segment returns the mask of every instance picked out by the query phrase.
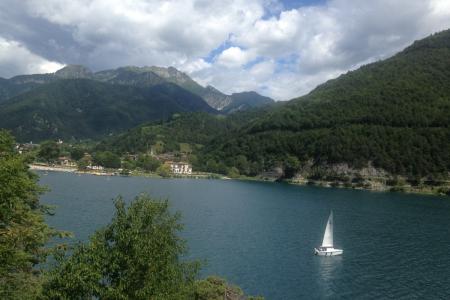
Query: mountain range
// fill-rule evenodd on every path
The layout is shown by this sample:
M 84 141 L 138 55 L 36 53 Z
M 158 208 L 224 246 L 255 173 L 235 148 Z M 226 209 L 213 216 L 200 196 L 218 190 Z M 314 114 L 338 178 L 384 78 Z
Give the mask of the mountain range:
M 162 140 L 165 144 L 188 143 L 192 141 L 203 145 L 196 154 L 195 162 L 197 169 L 226 174 L 233 169 L 241 174 L 253 176 L 275 168 L 282 169 L 285 177 L 300 176 L 305 178 L 328 179 L 338 178 L 343 181 L 358 182 L 361 176 L 370 174 L 371 178 L 386 178 L 387 174 L 405 176 L 418 183 L 417 178 L 449 178 L 450 167 L 450 29 L 418 41 L 392 57 L 385 60 L 369 64 L 322 84 L 307 95 L 273 106 L 231 114 L 226 119 L 196 114 L 172 120 L 164 125 L 150 125 L 142 126 L 107 141 L 108 149 L 139 151 L 145 150 L 143 146 Z M 182 130 L 190 123 L 189 118 L 200 124 L 209 125 L 196 127 L 195 136 Z
M 10 128 L 19 138 L 90 137 L 111 136 L 98 145 L 102 149 L 118 152 L 146 152 L 152 144 L 165 144 L 169 151 L 179 151 L 180 144 L 190 144 L 194 154 L 193 163 L 197 169 L 225 174 L 229 172 L 252 176 L 272 169 L 281 169 L 286 178 L 297 176 L 307 178 L 326 179 L 339 178 L 343 181 L 358 181 L 365 174 L 385 179 L 387 174 L 404 176 L 418 183 L 420 178 L 445 179 L 450 175 L 450 30 L 446 30 L 416 42 L 390 58 L 369 64 L 324 83 L 306 95 L 286 102 L 269 105 L 272 100 L 251 92 L 227 95 L 211 87 L 203 87 L 175 68 L 127 67 L 93 73 L 81 66 L 69 66 L 53 74 L 22 76 L 0 81 L 2 95 L 10 97 L 0 105 L 0 127 Z M 231 113 L 227 115 L 219 115 L 219 111 Z
M 51 138 L 96 138 L 109 133 L 118 132 L 147 121 L 165 120 L 175 113 L 199 111 L 224 114 L 274 103 L 272 99 L 260 95 L 255 92 L 246 92 L 226 95 L 211 86 L 203 87 L 184 73 L 172 67 L 167 68 L 157 67 L 125 67 L 97 72 L 93 72 L 81 65 L 69 65 L 54 73 L 48 74 L 22 75 L 8 79 L 0 78 L 0 127 L 11 129 L 19 140 L 39 140 Z
M 234 93 L 230 95 L 225 94 L 210 85 L 203 87 L 186 74 L 172 67 L 165 68 L 152 66 L 150 67 L 140 67 L 128 66 L 115 69 L 101 71 L 93 73 L 91 70 L 81 65 L 68 65 L 54 73 L 44 74 L 22 75 L 16 76 L 10 79 L 0 78 L 0 102 L 4 101 L 22 93 L 29 91 L 38 86 L 62 79 L 86 79 L 113 84 L 128 85 L 140 87 L 149 87 L 165 83 L 173 83 L 186 90 L 201 97 L 205 101 L 213 108 L 219 111 L 234 111 L 241 106 L 243 108 L 256 107 L 275 102 L 271 98 L 262 96 L 255 92 L 250 92 Z

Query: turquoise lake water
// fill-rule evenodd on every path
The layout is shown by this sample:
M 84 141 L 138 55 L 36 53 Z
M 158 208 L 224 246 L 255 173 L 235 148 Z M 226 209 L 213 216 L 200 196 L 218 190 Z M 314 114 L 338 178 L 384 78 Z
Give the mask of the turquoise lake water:
M 147 192 L 153 196 L 169 198 L 173 209 L 181 212 L 185 229 L 181 235 L 187 239 L 190 251 L 189 258 L 207 259 L 208 265 L 202 270 L 202 276 L 217 274 L 242 287 L 246 293 L 263 296 L 269 299 L 450 299 L 450 198 L 312 187 L 271 183 L 213 180 L 167 179 L 152 179 L 136 177 L 106 177 L 49 172 L 45 177 L 41 172 L 41 183 L 52 190 L 43 196 L 44 203 L 57 205 L 56 214 L 47 220 L 51 225 L 63 230 L 73 231 L 77 239 L 84 240 L 99 227 L 108 223 L 114 214 L 112 198 L 120 194 L 128 201 L 141 192 Z M 313 248 L 321 243 L 326 222 L 331 208 L 334 212 L 335 246 L 344 249 L 344 255 L 335 257 L 318 257 L 313 255 Z

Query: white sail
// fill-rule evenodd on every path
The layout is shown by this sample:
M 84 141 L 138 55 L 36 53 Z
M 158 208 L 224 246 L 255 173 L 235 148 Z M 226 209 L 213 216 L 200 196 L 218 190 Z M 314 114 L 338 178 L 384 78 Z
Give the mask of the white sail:
M 331 211 L 326 227 L 322 244 L 322 247 L 332 248 L 333 246 L 333 212 Z

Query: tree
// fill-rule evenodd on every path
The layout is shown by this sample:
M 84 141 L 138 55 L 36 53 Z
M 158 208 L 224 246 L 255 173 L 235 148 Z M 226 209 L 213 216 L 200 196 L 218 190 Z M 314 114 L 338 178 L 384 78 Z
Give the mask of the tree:
M 241 173 L 248 174 L 249 172 L 249 165 L 246 156 L 242 155 L 238 155 L 236 158 L 235 162 L 235 166 L 239 169 Z
M 93 157 L 94 162 L 99 165 L 100 165 L 106 168 L 120 168 L 121 166 L 121 161 L 119 156 L 109 151 L 105 151 L 101 152 L 96 152 Z
M 60 153 L 60 149 L 58 144 L 54 141 L 45 141 L 40 144 L 40 148 L 38 153 L 38 157 L 43 159 L 49 162 L 56 160 L 59 157 Z
M 159 175 L 163 177 L 169 177 L 171 173 L 170 167 L 166 164 L 163 164 L 159 166 L 156 171 L 158 174 Z
M 137 165 L 144 170 L 153 172 L 157 170 L 157 168 L 161 165 L 160 161 L 149 155 L 142 155 L 144 156 L 139 156 L 139 158 L 137 162 Z
M 60 255 L 57 259 L 55 268 L 49 272 L 48 278 L 43 287 L 44 297 L 52 299 L 90 299 L 94 298 L 107 299 L 193 299 L 194 281 L 199 269 L 199 262 L 187 262 L 181 259 L 186 250 L 185 241 L 178 237 L 178 232 L 183 228 L 179 221 L 179 214 L 170 214 L 168 201 L 156 201 L 145 195 L 138 196 L 127 208 L 122 198 L 118 198 L 115 202 L 116 213 L 111 223 L 105 227 L 95 232 L 88 243 L 76 246 L 71 257 Z
M 90 164 L 91 163 L 89 159 L 85 157 L 84 157 L 77 162 L 78 170 L 79 170 L 83 171 L 87 169 L 87 168 Z
M 224 279 L 215 276 L 211 276 L 203 280 L 195 281 L 195 286 L 194 299 L 199 300 L 212 300 L 235 299 L 260 300 L 263 300 L 263 297 L 254 296 L 245 297 L 243 291 L 239 287 L 230 285 Z
M 157 141 L 151 148 L 154 153 L 157 154 L 163 153 L 165 150 L 165 146 L 164 142 L 160 141 Z
M 179 143 L 180 152 L 185 154 L 189 154 L 188 155 L 192 153 L 192 148 L 190 144 L 186 143 Z
M 31 299 L 39 289 L 41 278 L 39 270 L 35 269 L 36 265 L 44 261 L 48 252 L 43 248 L 48 240 L 57 233 L 44 222 L 44 214 L 49 210 L 39 203 L 38 197 L 44 190 L 37 183 L 37 176 L 29 171 L 24 157 L 16 154 L 13 149 L 14 140 L 6 131 L 0 130 L 0 259 L 0 299 Z
M 80 147 L 75 146 L 70 149 L 70 155 L 72 159 L 77 161 L 84 157 L 85 150 Z
M 228 172 L 228 176 L 231 178 L 238 178 L 240 175 L 239 170 L 235 167 L 231 167 Z
M 218 169 L 219 167 L 217 162 L 213 159 L 209 159 L 206 164 L 206 168 L 207 172 L 216 173 L 218 173 Z
M 125 169 L 129 170 L 133 170 L 135 169 L 137 164 L 136 161 L 135 161 L 128 159 L 124 159 L 126 160 L 122 161 L 122 168 Z
M 288 155 L 284 162 L 284 168 L 285 176 L 286 178 L 290 178 L 294 176 L 297 171 L 299 170 L 300 166 L 300 162 L 297 157 L 289 155 Z

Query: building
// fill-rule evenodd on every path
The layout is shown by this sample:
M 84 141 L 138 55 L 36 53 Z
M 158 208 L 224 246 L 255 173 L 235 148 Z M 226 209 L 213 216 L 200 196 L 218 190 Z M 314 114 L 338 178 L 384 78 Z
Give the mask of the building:
M 134 161 L 138 161 L 139 157 L 139 156 L 140 155 L 127 153 L 123 156 L 125 160 Z
M 169 165 L 170 169 L 173 174 L 185 175 L 189 175 L 192 174 L 192 167 L 189 163 L 183 162 L 177 162 L 169 161 L 165 163 L 168 165 Z
M 99 165 L 89 165 L 85 168 L 89 170 L 102 171 L 104 170 L 104 167 Z
M 20 144 L 16 144 L 15 148 L 19 154 L 23 154 L 31 151 L 35 149 L 40 145 L 36 144 L 33 144 L 31 141 L 30 143 Z
M 58 164 L 62 166 L 69 167 L 75 167 L 77 166 L 76 162 L 75 162 L 68 157 L 64 156 L 62 156 L 58 158 Z

